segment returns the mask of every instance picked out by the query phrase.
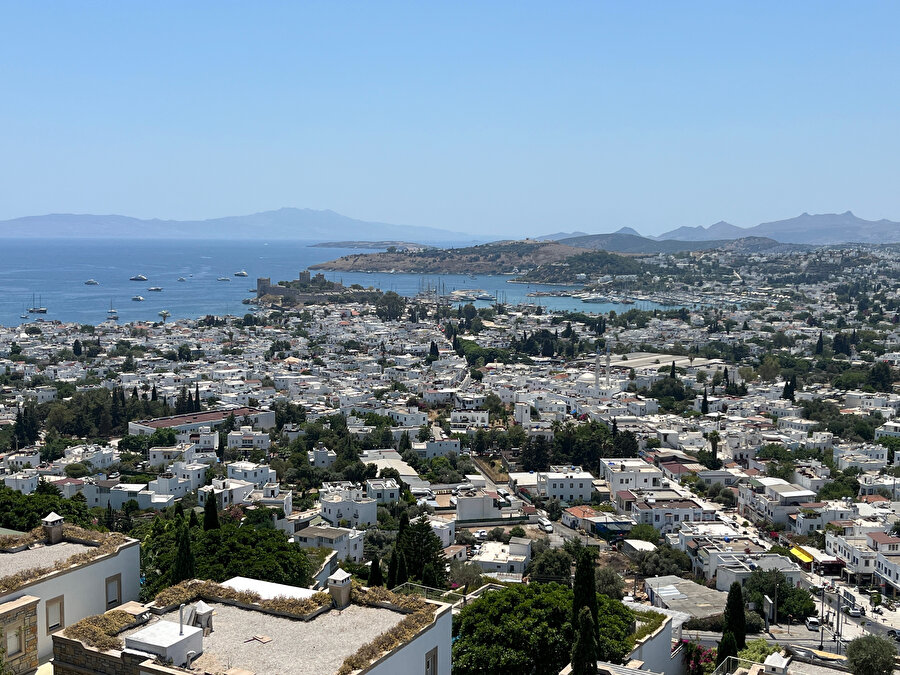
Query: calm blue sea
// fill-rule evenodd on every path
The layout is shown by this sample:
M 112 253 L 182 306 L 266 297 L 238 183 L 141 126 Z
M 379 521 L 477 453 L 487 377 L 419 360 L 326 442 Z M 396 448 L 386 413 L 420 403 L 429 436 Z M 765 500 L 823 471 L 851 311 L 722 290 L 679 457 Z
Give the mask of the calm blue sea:
M 307 266 L 364 250 L 313 248 L 308 241 L 232 241 L 212 242 L 197 240 L 143 241 L 0 239 L 0 324 L 10 326 L 39 318 L 94 324 L 105 320 L 110 307 L 117 309 L 120 322 L 159 320 L 158 312 L 167 309 L 172 319 L 201 317 L 207 314 L 242 316 L 249 308 L 240 301 L 253 296 L 257 277 L 271 277 L 273 282 L 295 278 Z M 338 273 L 326 273 L 328 278 L 349 284 L 357 283 L 414 297 L 424 286 L 440 286 L 444 292 L 460 289 L 481 289 L 509 303 L 532 302 L 552 309 L 597 312 L 628 309 L 616 304 L 586 304 L 571 298 L 529 298 L 526 293 L 539 290 L 551 290 L 555 287 L 507 283 L 510 276 L 493 276 Z M 48 309 L 47 314 L 20 318 L 33 302 Z M 648 310 L 660 306 L 653 303 L 640 303 L 634 306 Z M 129 277 L 140 274 L 148 277 L 146 282 L 129 281 Z M 245 269 L 249 277 L 234 277 L 234 273 Z M 100 285 L 86 286 L 84 281 L 94 278 Z M 136 294 L 145 298 L 143 302 L 131 301 Z M 161 292 L 148 291 L 151 286 L 163 287 Z M 230 281 L 217 281 L 224 276 Z

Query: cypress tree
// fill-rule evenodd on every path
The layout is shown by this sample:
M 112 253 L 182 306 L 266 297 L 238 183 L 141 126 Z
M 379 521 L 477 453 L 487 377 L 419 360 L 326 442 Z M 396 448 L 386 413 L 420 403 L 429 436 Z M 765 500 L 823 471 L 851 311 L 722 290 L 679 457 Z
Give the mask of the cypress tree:
M 572 675 L 595 675 L 597 671 L 597 644 L 595 627 L 589 607 L 582 607 L 578 615 L 576 626 L 575 640 L 571 652 Z
M 158 395 L 157 390 L 155 384 L 152 387 L 150 399 L 152 401 L 157 401 L 158 399 Z
M 199 521 L 195 510 L 193 508 L 190 510 L 189 521 L 189 527 L 193 528 L 199 526 Z
M 205 532 L 213 529 L 218 529 L 220 526 L 217 505 L 214 494 L 209 494 L 204 505 L 204 515 L 203 528 Z
M 717 650 L 716 662 L 717 666 L 724 662 L 729 657 L 736 657 L 738 653 L 735 637 L 730 631 L 726 631 L 719 643 Z
M 598 626 L 598 607 L 595 576 L 593 556 L 585 547 L 579 551 L 576 561 L 576 567 L 573 588 L 573 601 L 572 622 L 573 626 L 578 625 L 580 611 L 584 607 L 589 608 L 594 627 Z
M 708 414 L 709 410 L 708 400 L 707 395 L 707 390 L 705 386 L 702 400 L 701 405 L 701 413 L 704 415 Z
M 198 383 L 195 383 L 194 402 L 194 407 L 193 412 L 200 412 L 201 410 L 200 396 L 199 391 L 199 387 Z
M 405 583 L 409 580 L 409 574 L 407 568 L 407 564 L 406 557 L 402 550 L 398 554 L 397 573 L 397 577 L 396 581 L 397 585 L 401 585 Z
M 673 379 L 677 378 L 676 377 L 676 369 L 675 362 L 673 359 L 671 366 L 670 373 L 670 377 Z
M 111 502 L 108 500 L 104 523 L 106 527 L 109 531 L 113 531 L 115 528 L 115 515 L 113 510 L 111 506 Z
M 817 356 L 823 353 L 823 335 L 821 331 L 820 331 L 814 352 Z
M 181 522 L 178 526 L 178 531 L 176 537 L 176 554 L 172 570 L 172 583 L 176 584 L 188 579 L 192 579 L 195 575 L 195 560 L 191 544 L 190 533 L 185 523 Z
M 81 343 L 79 339 L 75 339 L 73 346 L 73 354 L 77 357 L 81 356 L 83 351 Z
M 746 623 L 744 603 L 742 592 L 742 588 L 740 582 L 734 581 L 729 589 L 724 616 L 724 632 L 730 632 L 734 637 L 737 650 L 745 649 L 746 645 Z
M 368 583 L 368 587 L 378 587 L 384 585 L 384 579 L 381 567 L 380 561 L 377 555 L 373 555 L 370 568 Z
M 396 545 L 392 550 L 389 560 L 388 568 L 387 585 L 389 589 L 394 589 L 397 585 L 398 561 L 398 553 Z

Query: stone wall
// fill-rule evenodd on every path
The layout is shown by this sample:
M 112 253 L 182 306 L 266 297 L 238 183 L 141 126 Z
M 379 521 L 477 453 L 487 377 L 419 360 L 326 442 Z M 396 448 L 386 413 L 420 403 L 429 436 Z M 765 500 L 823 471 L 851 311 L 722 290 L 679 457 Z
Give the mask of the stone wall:
M 6 638 L 9 631 L 15 631 L 20 633 L 22 648 L 17 654 L 5 655 L 6 665 L 17 675 L 23 675 L 32 673 L 38 668 L 38 632 L 37 609 L 40 598 L 26 595 L 18 599 L 0 604 L 0 636 L 2 636 L 2 647 L 6 647 L 7 642 Z
M 144 655 L 115 651 L 103 652 L 85 645 L 77 640 L 68 638 L 56 633 L 53 637 L 54 649 L 54 675 L 95 675 L 99 673 L 106 675 L 183 675 L 185 671 L 155 664 L 153 659 L 149 659 Z

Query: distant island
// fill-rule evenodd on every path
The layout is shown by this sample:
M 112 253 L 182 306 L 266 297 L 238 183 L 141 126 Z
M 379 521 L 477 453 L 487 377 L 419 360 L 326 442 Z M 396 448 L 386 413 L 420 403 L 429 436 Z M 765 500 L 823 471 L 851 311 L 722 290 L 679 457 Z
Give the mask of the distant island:
M 371 249 L 373 250 L 384 249 L 390 252 L 401 251 L 415 251 L 429 249 L 435 247 L 423 244 L 401 241 L 373 241 L 354 240 L 348 241 L 324 242 L 313 244 L 309 247 L 322 248 L 340 248 L 363 249 Z

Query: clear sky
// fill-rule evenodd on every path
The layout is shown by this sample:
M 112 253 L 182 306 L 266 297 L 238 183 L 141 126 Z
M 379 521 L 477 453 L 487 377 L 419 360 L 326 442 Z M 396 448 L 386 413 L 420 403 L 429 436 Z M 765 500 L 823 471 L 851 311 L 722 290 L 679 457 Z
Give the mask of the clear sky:
M 743 226 L 808 213 L 854 211 L 859 217 L 900 219 L 900 39 L 900 2 L 408 2 L 17 2 L 0 1 L 0 218 L 56 212 L 117 213 L 133 216 L 190 219 L 242 214 L 287 206 L 327 208 L 358 218 L 500 236 L 572 231 L 607 232 L 629 225 L 644 234 L 724 220 Z

